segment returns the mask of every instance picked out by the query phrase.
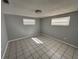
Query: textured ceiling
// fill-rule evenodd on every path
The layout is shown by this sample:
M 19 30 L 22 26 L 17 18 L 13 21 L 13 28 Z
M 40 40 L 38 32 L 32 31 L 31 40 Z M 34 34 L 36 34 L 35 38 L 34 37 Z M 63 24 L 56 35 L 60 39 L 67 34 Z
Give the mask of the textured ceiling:
M 6 4 L 2 2 L 2 11 L 7 14 L 21 15 L 23 16 L 32 17 L 37 17 L 35 18 L 41 17 L 39 18 L 45 17 L 57 15 L 71 12 L 76 11 L 77 11 L 77 6 L 78 8 L 77 3 L 78 5 L 77 0 L 9 0 L 9 4 Z M 42 13 L 36 14 L 34 11 L 37 9 L 42 10 Z

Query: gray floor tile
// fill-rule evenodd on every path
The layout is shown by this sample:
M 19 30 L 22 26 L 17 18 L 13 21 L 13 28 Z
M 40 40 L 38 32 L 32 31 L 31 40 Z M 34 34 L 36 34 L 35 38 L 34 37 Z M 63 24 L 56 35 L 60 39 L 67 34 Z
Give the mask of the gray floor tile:
M 44 43 L 42 44 L 38 44 L 30 38 L 21 40 L 14 41 L 9 43 L 7 51 L 5 55 L 5 58 L 3 59 L 78 59 L 77 56 L 78 56 L 77 52 L 78 54 L 78 50 L 72 47 L 62 43 L 55 40 L 54 41 L 55 38 L 50 39 L 46 37 L 42 36 L 38 36 L 37 38 Z

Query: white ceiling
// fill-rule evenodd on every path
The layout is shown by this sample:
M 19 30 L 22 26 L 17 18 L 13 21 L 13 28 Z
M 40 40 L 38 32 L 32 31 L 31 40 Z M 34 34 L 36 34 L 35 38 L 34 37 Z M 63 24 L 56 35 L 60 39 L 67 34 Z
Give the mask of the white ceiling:
M 35 18 L 41 17 L 39 18 L 45 17 L 57 15 L 67 13 L 74 11 L 77 11 L 77 6 L 78 8 L 77 3 L 78 5 L 77 0 L 9 0 L 9 4 L 6 4 L 2 2 L 2 10 L 4 13 L 9 14 L 19 15 L 31 17 L 37 17 Z M 42 13 L 38 14 L 37 15 L 34 11 L 37 9 L 42 10 Z

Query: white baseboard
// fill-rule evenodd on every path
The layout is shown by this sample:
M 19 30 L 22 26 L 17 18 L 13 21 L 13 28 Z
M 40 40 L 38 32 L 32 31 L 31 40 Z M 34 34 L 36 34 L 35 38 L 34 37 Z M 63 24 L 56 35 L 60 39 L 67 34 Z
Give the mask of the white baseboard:
M 10 42 L 20 40 L 25 38 L 29 38 L 34 36 L 38 36 L 38 34 L 34 35 L 33 35 L 22 37 L 15 39 L 10 40 L 7 42 Z
M 56 38 L 56 39 L 54 39 L 58 41 L 66 44 L 75 48 L 79 48 L 76 46 L 71 44 L 59 39 L 59 41 L 58 39 L 59 38 L 54 37 L 55 38 Z M 53 37 L 48 35 L 43 33 L 39 33 L 51 39 L 52 38 L 54 38 Z
M 4 59 L 7 49 L 8 45 L 8 42 L 7 42 L 4 52 L 1 59 Z
M 8 41 L 8 43 L 14 41 L 20 40 L 28 37 L 20 37 L 22 38 L 13 39 Z

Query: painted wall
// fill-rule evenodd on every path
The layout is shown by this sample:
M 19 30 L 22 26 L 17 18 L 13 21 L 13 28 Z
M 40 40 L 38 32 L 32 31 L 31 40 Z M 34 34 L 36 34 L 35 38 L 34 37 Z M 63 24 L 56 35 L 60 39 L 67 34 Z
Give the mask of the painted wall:
M 59 38 L 59 39 L 74 45 L 77 46 L 78 41 L 77 43 L 78 39 L 78 16 L 77 12 L 74 12 L 70 13 L 57 16 L 49 17 L 41 19 L 41 33 L 47 34 L 51 36 L 53 36 L 57 38 Z M 53 26 L 49 23 L 51 23 L 51 19 L 54 18 L 60 17 L 64 17 L 65 16 L 70 16 L 70 25 L 68 26 Z
M 2 58 L 4 51 L 5 51 L 8 40 L 6 29 L 4 17 L 4 15 L 5 14 L 1 13 L 1 58 Z
M 37 35 L 40 31 L 40 22 L 39 24 L 40 20 L 38 19 L 34 19 L 36 20 L 36 24 L 34 25 L 23 25 L 23 18 L 29 18 L 27 17 L 20 16 L 12 15 L 5 15 L 5 19 L 7 28 L 8 36 L 9 40 L 15 39 L 23 37 L 29 37 L 35 35 Z

